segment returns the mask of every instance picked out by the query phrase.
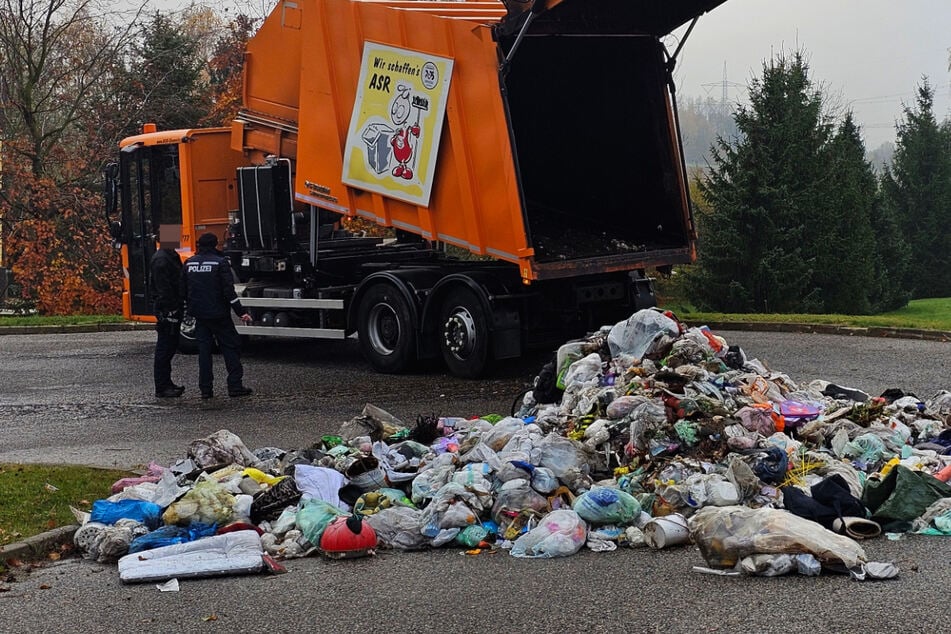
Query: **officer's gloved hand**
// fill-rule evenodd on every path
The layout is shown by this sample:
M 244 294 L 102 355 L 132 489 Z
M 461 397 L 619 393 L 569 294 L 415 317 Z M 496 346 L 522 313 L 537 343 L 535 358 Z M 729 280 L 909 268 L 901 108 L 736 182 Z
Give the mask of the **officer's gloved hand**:
M 159 316 L 159 320 L 164 322 L 171 323 L 179 323 L 181 315 L 178 311 L 167 311 Z

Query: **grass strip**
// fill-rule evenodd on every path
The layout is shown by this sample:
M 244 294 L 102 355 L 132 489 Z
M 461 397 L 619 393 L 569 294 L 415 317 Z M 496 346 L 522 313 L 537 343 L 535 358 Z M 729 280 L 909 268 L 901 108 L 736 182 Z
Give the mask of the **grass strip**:
M 53 326 L 110 323 L 120 323 L 126 321 L 122 315 L 78 315 L 56 316 L 24 315 L 0 315 L 0 327 L 7 326 Z
M 672 303 L 662 306 L 673 311 L 680 319 L 695 322 L 774 323 L 818 324 L 861 327 L 906 328 L 951 331 L 951 298 L 913 300 L 904 308 L 886 313 L 875 315 L 803 314 L 772 314 L 762 313 L 742 314 L 693 311 L 691 307 Z
M 70 465 L 0 464 L 0 545 L 12 543 L 57 527 L 77 523 L 69 506 L 89 512 L 94 501 L 111 495 L 111 486 L 116 480 L 133 475 L 126 471 Z

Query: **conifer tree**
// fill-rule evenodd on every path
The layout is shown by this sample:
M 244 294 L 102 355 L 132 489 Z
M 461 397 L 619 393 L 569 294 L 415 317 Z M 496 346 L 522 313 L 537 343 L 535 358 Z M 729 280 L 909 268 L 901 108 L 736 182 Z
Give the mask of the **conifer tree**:
M 735 115 L 739 136 L 732 141 L 721 138 L 713 149 L 710 175 L 700 183 L 700 192 L 710 206 L 710 212 L 698 214 L 699 240 L 699 265 L 691 275 L 694 299 L 704 306 L 724 311 L 789 312 L 815 312 L 823 310 L 823 294 L 813 281 L 818 255 L 817 241 L 831 212 L 823 182 L 828 179 L 830 157 L 827 149 L 833 130 L 823 111 L 822 92 L 810 81 L 808 65 L 800 51 L 787 58 L 784 54 L 764 64 L 762 77 L 751 82 L 750 105 L 739 108 Z
M 911 255 L 904 281 L 905 288 L 911 289 L 913 298 L 942 297 L 951 296 L 951 130 L 937 123 L 933 110 L 934 91 L 926 80 L 918 87 L 915 104 L 904 108 L 904 117 L 897 127 L 896 150 L 892 166 L 883 179 L 884 192 L 894 212 Z
M 876 252 L 873 262 L 874 268 L 869 296 L 873 313 L 899 309 L 907 304 L 911 296 L 910 291 L 905 287 L 904 282 L 911 257 L 911 253 L 905 240 L 890 197 L 882 193 L 879 197 L 878 204 L 871 209 L 870 220 L 876 242 Z M 880 180 L 879 190 L 883 193 L 887 186 L 888 174 L 884 174 Z
M 134 47 L 128 75 L 128 90 L 131 106 L 136 116 L 132 118 L 136 126 L 129 132 L 135 132 L 139 124 L 149 122 L 156 123 L 159 129 L 194 128 L 208 113 L 211 107 L 205 64 L 198 38 L 186 29 L 186 25 L 163 13 L 157 11 L 142 28 L 141 39 Z
M 877 181 L 871 166 L 865 159 L 865 146 L 850 111 L 840 125 L 829 147 L 830 170 L 820 183 L 828 193 L 823 203 L 826 211 L 823 224 L 819 229 L 816 246 L 817 264 L 814 276 L 815 284 L 821 289 L 825 311 L 830 313 L 865 314 L 871 312 L 872 304 L 870 299 L 875 271 L 876 243 L 871 222 L 872 214 L 879 203 Z

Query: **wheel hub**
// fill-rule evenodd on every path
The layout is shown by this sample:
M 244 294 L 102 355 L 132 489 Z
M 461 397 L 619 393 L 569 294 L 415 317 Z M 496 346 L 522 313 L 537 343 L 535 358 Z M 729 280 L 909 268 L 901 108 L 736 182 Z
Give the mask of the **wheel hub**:
M 382 355 L 388 355 L 393 354 L 400 339 L 401 332 L 398 318 L 391 306 L 381 303 L 372 307 L 369 317 L 368 337 L 373 350 Z
M 457 358 L 464 359 L 471 353 L 475 345 L 476 337 L 476 331 L 475 322 L 468 310 L 462 307 L 457 307 L 451 313 L 444 326 L 444 341 L 446 348 Z

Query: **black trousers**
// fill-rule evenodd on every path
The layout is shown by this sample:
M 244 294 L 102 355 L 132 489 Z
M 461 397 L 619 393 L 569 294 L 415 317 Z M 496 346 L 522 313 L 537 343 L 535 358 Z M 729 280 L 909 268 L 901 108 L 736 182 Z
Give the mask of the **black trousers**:
M 214 340 L 217 340 L 227 371 L 227 384 L 229 391 L 243 387 L 243 367 L 240 360 L 240 348 L 241 340 L 230 317 L 215 319 L 196 318 L 196 325 L 195 334 L 199 351 L 199 387 L 202 393 L 212 393 L 214 384 L 212 351 Z
M 153 373 L 156 393 L 173 387 L 174 383 L 171 378 L 171 362 L 178 348 L 179 328 L 178 322 L 159 321 L 156 325 L 157 338 L 155 348 Z

